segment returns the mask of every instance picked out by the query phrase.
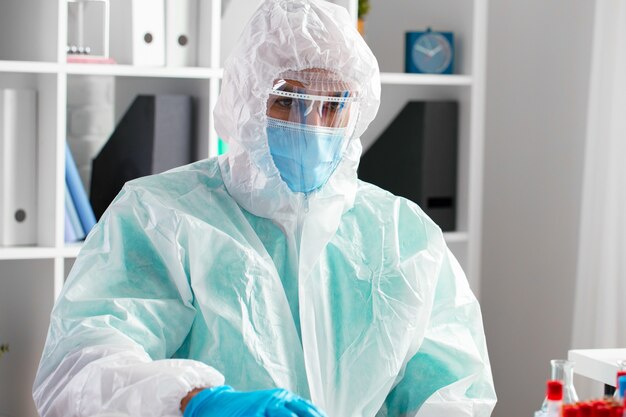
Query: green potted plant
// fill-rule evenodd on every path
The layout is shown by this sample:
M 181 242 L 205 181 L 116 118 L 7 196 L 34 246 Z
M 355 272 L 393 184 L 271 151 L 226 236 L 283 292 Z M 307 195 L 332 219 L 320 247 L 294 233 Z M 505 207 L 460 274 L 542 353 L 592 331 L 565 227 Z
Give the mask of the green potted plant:
M 4 354 L 9 351 L 9 347 L 8 344 L 0 344 L 0 360 Z M 2 417 L 1 415 L 0 417 Z
M 358 3 L 358 31 L 362 34 L 360 35 L 364 35 L 364 28 L 365 16 L 369 13 L 371 5 L 369 0 L 359 0 Z
M 9 346 L 6 344 L 0 344 L 0 359 L 3 355 L 3 354 L 9 351 Z

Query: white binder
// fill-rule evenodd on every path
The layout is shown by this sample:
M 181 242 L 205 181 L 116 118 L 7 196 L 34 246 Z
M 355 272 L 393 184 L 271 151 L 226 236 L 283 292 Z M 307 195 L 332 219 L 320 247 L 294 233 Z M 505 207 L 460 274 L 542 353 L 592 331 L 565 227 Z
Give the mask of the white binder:
M 186 66 L 197 66 L 196 53 L 198 45 L 197 38 L 198 0 L 165 0 L 165 20 L 166 42 L 165 52 L 166 54 L 166 65 L 175 67 Z
M 165 33 L 164 10 L 164 0 L 112 0 L 110 4 L 111 22 L 110 37 L 111 35 L 110 50 L 111 57 L 121 64 L 125 64 L 141 66 L 163 66 L 165 62 Z
M 36 92 L 31 90 L 0 89 L 0 242 L 0 246 L 29 245 L 37 243 L 37 138 L 37 113 Z

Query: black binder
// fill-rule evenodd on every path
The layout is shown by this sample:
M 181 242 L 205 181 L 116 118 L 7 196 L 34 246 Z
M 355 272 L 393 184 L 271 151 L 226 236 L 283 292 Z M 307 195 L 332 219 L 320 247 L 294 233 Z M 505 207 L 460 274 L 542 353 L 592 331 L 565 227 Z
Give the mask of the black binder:
M 144 176 L 159 173 L 175 167 L 190 163 L 193 159 L 193 112 L 192 97 L 184 95 L 141 95 L 136 97 L 109 139 L 92 163 L 92 171 L 90 200 L 98 220 L 127 181 Z
M 397 195 L 410 199 L 416 203 L 445 231 L 454 231 L 456 226 L 457 188 L 458 102 L 453 101 L 414 101 L 407 104 L 378 139 L 361 158 L 359 169 L 359 176 L 362 180 L 372 183 Z

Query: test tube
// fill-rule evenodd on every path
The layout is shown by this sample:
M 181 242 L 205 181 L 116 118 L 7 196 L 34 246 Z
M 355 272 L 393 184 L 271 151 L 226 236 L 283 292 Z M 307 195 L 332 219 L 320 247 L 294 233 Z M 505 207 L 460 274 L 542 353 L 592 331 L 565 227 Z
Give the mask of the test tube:
M 547 398 L 547 402 L 546 417 L 561 417 L 561 409 L 563 405 L 563 382 L 558 380 L 548 380 L 546 390 Z

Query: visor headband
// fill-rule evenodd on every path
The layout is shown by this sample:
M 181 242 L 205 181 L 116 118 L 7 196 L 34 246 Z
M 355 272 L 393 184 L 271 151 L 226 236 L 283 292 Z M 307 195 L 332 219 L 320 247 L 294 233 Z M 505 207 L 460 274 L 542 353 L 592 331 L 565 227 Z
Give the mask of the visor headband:
M 274 95 L 286 97 L 302 99 L 307 100 L 315 100 L 331 102 L 339 102 L 344 103 L 357 101 L 357 97 L 347 96 L 343 97 L 331 96 L 327 96 L 313 95 L 293 92 L 280 90 L 272 90 L 270 95 Z

